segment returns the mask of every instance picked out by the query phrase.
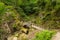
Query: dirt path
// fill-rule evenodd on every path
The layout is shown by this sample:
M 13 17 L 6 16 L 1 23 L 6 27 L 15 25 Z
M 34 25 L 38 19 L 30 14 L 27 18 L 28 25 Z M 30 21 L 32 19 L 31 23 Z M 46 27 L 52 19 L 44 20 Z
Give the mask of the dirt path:
M 57 32 L 55 36 L 52 37 L 52 40 L 60 40 L 60 32 Z

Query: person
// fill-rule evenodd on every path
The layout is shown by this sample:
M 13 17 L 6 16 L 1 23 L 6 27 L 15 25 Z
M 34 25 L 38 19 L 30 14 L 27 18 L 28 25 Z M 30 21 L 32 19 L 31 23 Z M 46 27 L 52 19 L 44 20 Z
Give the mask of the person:
M 4 39 L 5 40 L 7 40 L 6 36 Z
M 24 23 L 23 28 L 28 30 L 24 31 L 26 32 L 22 31 L 26 34 L 28 34 L 30 29 L 31 25 L 30 23 Z
M 27 29 L 26 33 L 24 34 L 28 34 L 29 32 L 30 27 L 27 25 L 22 26 L 26 29 Z

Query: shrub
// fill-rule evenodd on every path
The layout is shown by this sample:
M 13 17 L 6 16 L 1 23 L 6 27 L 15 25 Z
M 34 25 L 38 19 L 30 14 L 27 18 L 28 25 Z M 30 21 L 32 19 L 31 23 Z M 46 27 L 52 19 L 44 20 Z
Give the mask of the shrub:
M 40 32 L 36 34 L 36 37 L 32 40 L 51 40 L 52 36 L 56 33 L 53 31 L 49 31 L 45 30 L 45 31 Z
M 0 3 L 0 13 L 1 13 L 4 12 L 5 4 L 1 2 Z M 0 15 L 1 15 L 2 14 L 0 14 Z

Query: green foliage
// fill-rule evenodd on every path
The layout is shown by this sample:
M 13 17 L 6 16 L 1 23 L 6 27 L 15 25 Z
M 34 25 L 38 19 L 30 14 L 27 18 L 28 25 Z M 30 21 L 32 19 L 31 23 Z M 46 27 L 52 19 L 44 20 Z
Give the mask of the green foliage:
M 2 21 L 2 15 L 4 14 L 5 10 L 5 4 L 1 2 L 0 3 L 0 24 Z
M 0 40 L 2 40 L 2 36 L 6 33 L 5 32 L 1 27 L 0 30 Z
M 5 5 L 5 4 L 1 2 L 0 3 L 0 16 L 3 11 L 4 13 Z
M 9 5 L 16 6 L 17 1 L 16 3 L 17 0 L 12 0 L 14 1 L 10 0 L 1 0 L 1 2 L 6 3 L 4 4 Z
M 22 0 L 22 2 L 19 7 L 22 8 L 23 12 L 27 15 L 30 15 L 37 12 L 39 10 L 37 6 L 37 1 L 35 0 L 26 0 L 24 1 Z
M 45 29 L 46 27 L 50 29 L 51 28 L 60 28 L 60 0 L 0 0 L 0 25 L 2 25 L 5 21 L 7 23 L 9 27 L 10 27 L 10 26 L 16 30 L 17 29 L 21 30 L 20 29 L 21 25 L 20 24 L 20 20 L 25 21 L 25 20 L 28 21 L 35 21 L 33 22 L 40 25 L 41 23 L 44 27 L 45 25 Z M 40 33 L 37 33 L 36 38 L 33 40 L 50 40 L 52 36 L 54 33 L 55 32 L 48 31 L 44 31 Z M 0 30 L 1 33 L 3 31 L 1 30 Z M 45 36 L 46 36 L 46 37 L 45 38 Z
M 36 34 L 36 37 L 32 40 L 51 40 L 52 36 L 56 33 L 53 31 L 49 31 L 45 30 L 45 31 L 40 32 Z
M 3 4 L 5 3 L 0 2 L 0 11 L 3 10 L 5 5 Z
M 0 34 L 3 34 L 4 32 L 4 31 L 1 27 L 0 29 Z
M 1 19 L 2 17 L 1 13 L 2 15 L 4 13 L 5 15 L 5 12 L 9 12 L 8 11 L 12 12 L 13 10 L 14 9 L 20 17 L 18 17 L 22 19 L 20 20 L 26 21 L 24 20 L 29 21 L 33 21 L 31 19 L 33 19 L 35 23 L 40 25 L 41 24 L 42 24 L 47 27 L 54 28 L 52 27 L 59 28 L 60 28 L 59 25 L 60 27 L 60 11 L 59 13 L 60 9 L 60 0 L 12 0 L 14 1 L 10 0 L 0 0 L 0 14 L 1 16 L 0 21 L 3 19 Z M 13 14 L 13 18 L 12 17 L 12 15 L 6 19 L 8 20 L 9 18 L 9 20 L 12 19 L 14 18 L 15 20 L 15 16 L 14 15 L 16 14 Z M 34 16 L 31 16 L 32 15 Z M 32 18 L 32 17 L 33 17 L 34 18 Z M 56 24 L 56 25 L 55 26 L 55 24 Z

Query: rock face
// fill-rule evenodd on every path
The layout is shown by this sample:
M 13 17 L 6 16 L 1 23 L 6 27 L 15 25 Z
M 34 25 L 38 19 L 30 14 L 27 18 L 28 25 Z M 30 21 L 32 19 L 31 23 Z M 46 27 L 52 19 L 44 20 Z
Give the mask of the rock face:
M 54 36 L 53 36 L 52 40 L 60 40 L 60 32 L 56 32 L 58 33 Z

